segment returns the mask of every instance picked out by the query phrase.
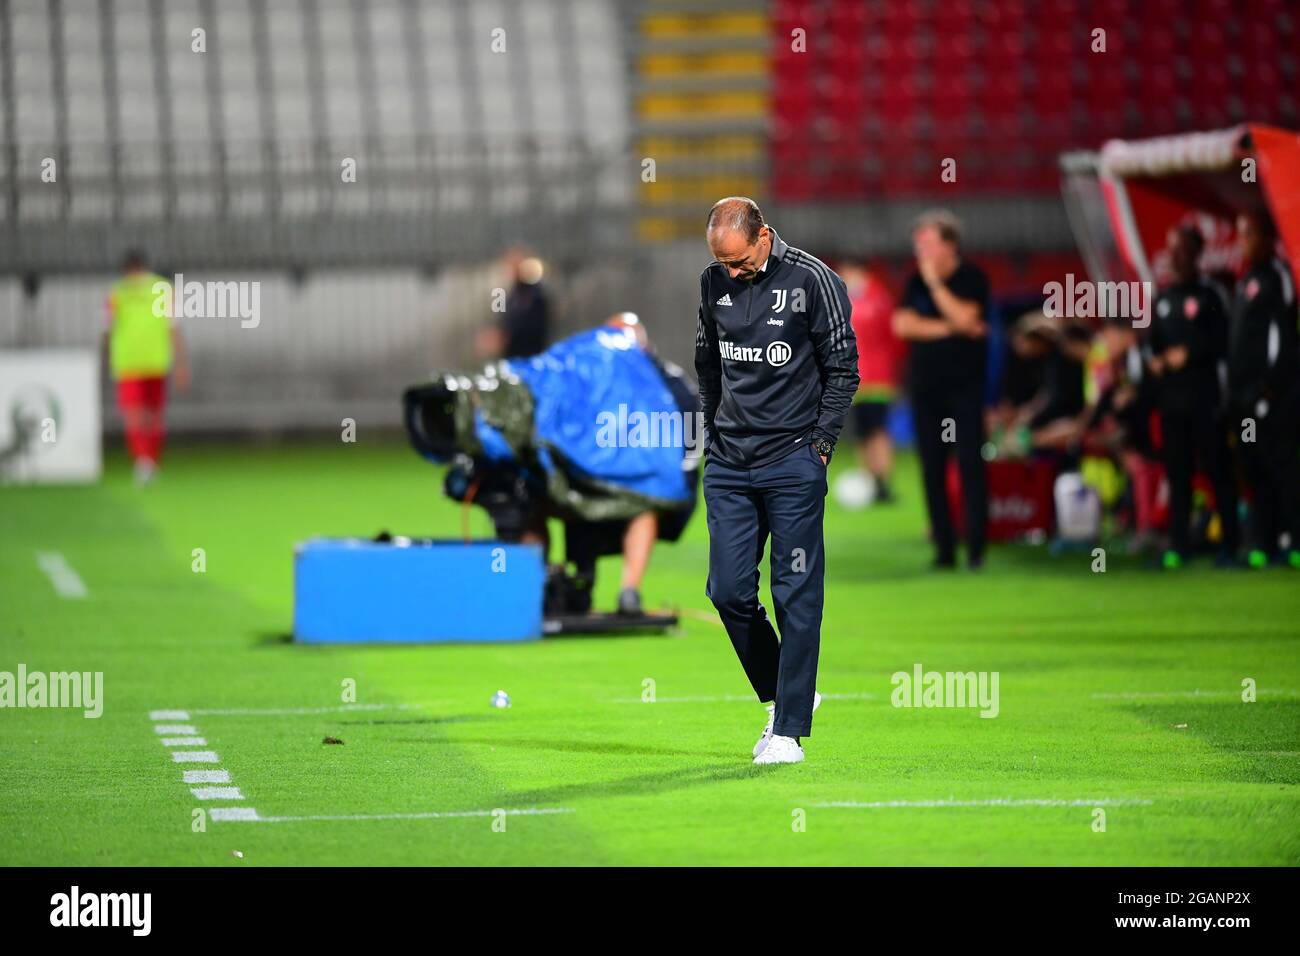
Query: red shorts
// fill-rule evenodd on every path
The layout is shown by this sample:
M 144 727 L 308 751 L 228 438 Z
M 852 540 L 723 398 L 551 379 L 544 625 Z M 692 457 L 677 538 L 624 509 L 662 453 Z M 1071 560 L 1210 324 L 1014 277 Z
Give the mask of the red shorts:
M 162 411 L 166 400 L 166 377 L 123 378 L 117 382 L 117 395 L 119 406 L 125 410 L 149 410 Z

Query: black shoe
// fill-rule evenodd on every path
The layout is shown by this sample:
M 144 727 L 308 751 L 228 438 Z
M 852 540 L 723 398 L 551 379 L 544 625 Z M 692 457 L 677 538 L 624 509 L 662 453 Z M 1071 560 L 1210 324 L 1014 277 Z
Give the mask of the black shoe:
M 955 569 L 956 565 L 956 561 L 953 555 L 949 554 L 947 555 L 936 555 L 931 564 L 931 568 L 937 570 Z
M 984 555 L 973 556 L 968 556 L 968 569 L 975 571 L 981 570 L 984 566 Z

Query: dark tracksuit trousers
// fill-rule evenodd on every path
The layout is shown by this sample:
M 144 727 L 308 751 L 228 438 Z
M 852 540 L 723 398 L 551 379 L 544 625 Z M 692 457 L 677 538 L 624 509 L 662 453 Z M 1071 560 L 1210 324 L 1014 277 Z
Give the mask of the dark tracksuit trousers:
M 761 702 L 775 701 L 773 734 L 796 737 L 810 735 L 824 595 L 823 511 L 827 485 L 826 468 L 813 447 L 805 443 L 773 463 L 745 469 L 710 458 L 704 472 L 704 491 L 710 540 L 710 561 L 707 593 L 718 611 L 747 676 Z M 780 640 L 759 599 L 759 564 L 769 534 L 772 597 Z
M 1273 556 L 1278 550 L 1281 533 L 1290 534 L 1290 549 L 1300 550 L 1300 454 L 1300 387 L 1284 399 L 1276 402 L 1266 417 L 1257 419 L 1255 441 L 1238 443 L 1238 447 L 1245 477 L 1253 490 L 1254 498 L 1248 538 L 1248 547 Z M 1256 416 L 1254 410 L 1239 410 L 1238 419 Z
M 1235 553 L 1239 545 L 1238 497 L 1223 420 L 1212 408 L 1162 409 L 1161 426 L 1170 497 L 1170 543 L 1173 550 L 1186 558 L 1190 550 L 1190 527 L 1193 479 L 1198 462 L 1211 481 L 1215 496 L 1216 509 L 1222 525 L 1222 550 Z
M 974 378 L 971 382 L 913 392 L 912 401 L 917 446 L 921 462 L 926 501 L 938 561 L 949 562 L 954 559 L 956 539 L 950 512 L 946 483 L 948 455 L 955 448 L 961 484 L 968 561 L 978 563 L 984 556 L 987 530 L 988 498 L 986 466 L 981 454 L 984 437 L 983 404 L 983 380 Z M 952 419 L 954 443 L 945 442 L 945 419 Z

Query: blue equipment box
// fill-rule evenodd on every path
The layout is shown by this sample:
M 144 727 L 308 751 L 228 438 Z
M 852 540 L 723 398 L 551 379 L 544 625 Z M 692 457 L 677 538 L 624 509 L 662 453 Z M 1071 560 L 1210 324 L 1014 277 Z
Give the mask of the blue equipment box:
M 294 640 L 306 643 L 400 643 L 532 641 L 541 638 L 545 571 L 540 546 L 486 541 L 472 543 L 397 539 L 398 544 L 358 539 L 314 539 L 295 547 L 294 592 Z

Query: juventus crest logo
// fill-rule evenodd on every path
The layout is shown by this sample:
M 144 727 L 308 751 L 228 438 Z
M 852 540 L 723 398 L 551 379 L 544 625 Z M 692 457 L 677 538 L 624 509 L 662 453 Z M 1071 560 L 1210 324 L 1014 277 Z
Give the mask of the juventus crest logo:
M 772 307 L 773 312 L 779 313 L 783 311 L 786 305 L 787 299 L 787 290 L 782 289 L 772 290 L 777 300 Z

